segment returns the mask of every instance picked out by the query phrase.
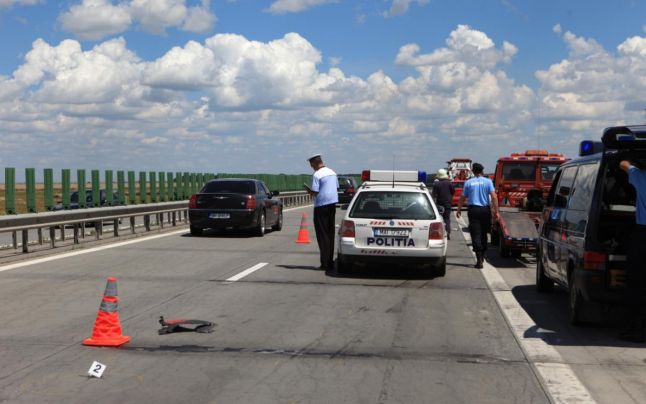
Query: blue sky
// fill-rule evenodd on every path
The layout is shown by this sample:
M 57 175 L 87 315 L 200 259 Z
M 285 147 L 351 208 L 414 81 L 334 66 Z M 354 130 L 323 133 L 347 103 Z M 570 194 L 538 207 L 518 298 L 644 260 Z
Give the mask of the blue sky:
M 492 168 L 498 156 L 538 146 L 573 156 L 581 139 L 598 137 L 604 127 L 620 123 L 639 123 L 644 121 L 646 57 L 646 1 L 393 0 L 277 0 L 273 1 L 99 0 L 70 1 L 0 0 L 0 144 L 0 166 L 237 172 L 309 172 L 303 157 L 321 151 L 330 166 L 343 173 L 390 166 L 394 156 L 399 168 L 435 170 L 455 155 L 470 156 Z

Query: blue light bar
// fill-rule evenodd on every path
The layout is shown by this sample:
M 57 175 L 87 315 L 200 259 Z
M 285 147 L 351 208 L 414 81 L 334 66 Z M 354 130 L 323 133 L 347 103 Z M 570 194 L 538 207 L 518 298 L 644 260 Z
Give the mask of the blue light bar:
M 418 181 L 421 182 L 426 183 L 427 177 L 427 173 L 424 171 L 418 171 Z
M 585 140 L 580 143 L 579 154 L 581 156 L 586 156 L 602 152 L 603 150 L 603 143 L 596 141 L 589 140 Z

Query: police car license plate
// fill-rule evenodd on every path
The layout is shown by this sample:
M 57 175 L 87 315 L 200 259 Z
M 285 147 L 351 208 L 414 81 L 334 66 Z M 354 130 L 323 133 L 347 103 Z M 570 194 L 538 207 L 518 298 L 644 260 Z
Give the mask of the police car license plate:
M 209 218 L 214 219 L 228 219 L 230 218 L 230 214 L 228 213 L 210 213 L 209 216 Z
M 373 231 L 375 237 L 410 237 L 410 229 L 403 229 L 381 228 L 374 228 Z

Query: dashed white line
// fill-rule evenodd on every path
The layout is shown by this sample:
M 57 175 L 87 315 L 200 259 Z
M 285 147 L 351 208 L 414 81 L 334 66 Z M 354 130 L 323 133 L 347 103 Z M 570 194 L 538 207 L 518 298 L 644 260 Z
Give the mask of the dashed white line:
M 518 302 L 509 287 L 496 268 L 485 261 L 481 272 L 498 305 L 515 337 L 530 364 L 534 368 L 550 398 L 553 403 L 596 403 L 589 392 L 557 350 L 548 344 L 541 338 L 532 334 L 526 335 L 527 330 L 536 329 L 536 324 Z M 463 218 L 455 218 L 462 228 L 467 226 Z M 471 240 L 469 233 L 462 231 L 467 242 Z
M 239 280 L 245 277 L 258 270 L 267 265 L 269 264 L 267 263 L 259 263 L 255 265 L 229 278 L 225 280 L 229 282 L 234 282 Z

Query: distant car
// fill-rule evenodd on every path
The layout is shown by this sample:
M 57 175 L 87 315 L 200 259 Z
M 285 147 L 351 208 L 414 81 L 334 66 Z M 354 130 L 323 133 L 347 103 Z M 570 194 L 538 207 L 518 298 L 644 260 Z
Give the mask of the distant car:
M 280 193 L 269 191 L 264 182 L 259 180 L 227 178 L 211 180 L 202 188 L 198 194 L 192 195 L 189 201 L 189 218 L 191 235 L 197 236 L 201 235 L 204 229 L 251 229 L 255 235 L 261 237 L 265 234 L 265 230 L 270 227 L 276 231 L 281 231 L 283 224 L 283 202 L 279 199 L 274 197 Z
M 70 196 L 70 204 L 69 209 L 77 209 L 80 207 L 79 202 L 79 195 L 78 191 L 74 191 Z M 86 200 L 86 207 L 90 208 L 94 206 L 93 196 L 93 192 L 90 188 L 85 190 Z M 107 194 L 105 189 L 101 189 L 99 192 L 100 196 L 100 206 L 107 206 Z M 63 203 L 58 203 L 50 208 L 51 211 L 57 211 L 65 209 Z M 113 192 L 112 205 L 120 205 L 119 197 L 117 192 Z
M 446 260 L 447 238 L 441 213 L 443 208 L 436 206 L 425 183 L 425 173 L 414 171 L 380 171 L 372 170 L 362 173 L 363 183 L 352 200 L 341 224 L 338 236 L 338 252 L 336 264 L 337 273 L 351 272 L 354 263 L 377 263 L 414 264 L 430 266 L 435 276 L 444 276 L 446 271 Z
M 338 190 L 338 195 L 339 203 L 349 203 L 353 198 L 358 187 L 356 181 L 353 177 L 349 176 L 338 176 L 339 187 Z

